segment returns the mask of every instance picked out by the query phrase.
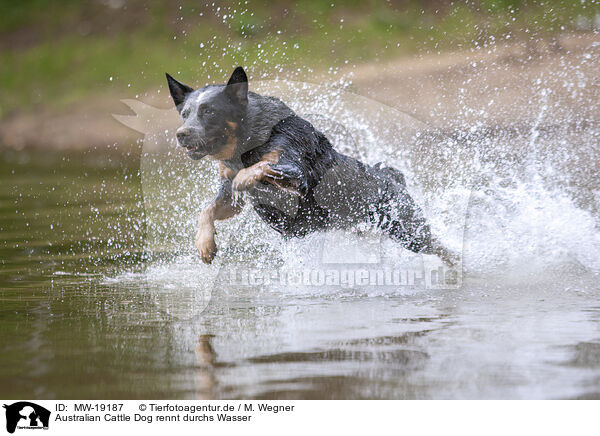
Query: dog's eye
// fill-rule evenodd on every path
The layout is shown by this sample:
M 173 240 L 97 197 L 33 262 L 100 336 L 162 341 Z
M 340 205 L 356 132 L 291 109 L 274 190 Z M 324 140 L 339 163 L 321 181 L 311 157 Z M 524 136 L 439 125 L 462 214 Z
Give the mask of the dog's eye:
M 191 110 L 188 109 L 184 110 L 181 114 L 182 118 L 187 118 L 189 116 L 190 112 L 190 111 Z
M 214 114 L 214 112 L 211 108 L 207 107 L 201 107 L 198 112 L 200 116 L 209 116 Z

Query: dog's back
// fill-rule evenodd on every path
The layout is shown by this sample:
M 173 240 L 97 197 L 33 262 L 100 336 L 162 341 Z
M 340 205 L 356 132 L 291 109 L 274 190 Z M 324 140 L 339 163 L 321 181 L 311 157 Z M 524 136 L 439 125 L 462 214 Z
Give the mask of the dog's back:
M 294 115 L 281 121 L 273 127 L 269 141 L 242 156 L 245 167 L 252 165 L 264 154 L 275 149 L 283 149 L 280 160 L 271 167 L 281 175 L 282 183 L 294 180 L 293 191 L 285 192 L 272 183 L 264 182 L 247 194 L 254 208 L 261 218 L 285 237 L 302 236 L 314 231 L 330 228 L 346 228 L 361 222 L 368 222 L 388 231 L 396 239 L 413 247 L 428 238 L 427 227 L 421 211 L 409 195 L 402 173 L 396 169 L 380 165 L 369 166 L 349 156 L 336 152 L 326 136 L 314 128 L 308 121 Z M 411 239 L 404 238 L 405 233 L 411 233 Z

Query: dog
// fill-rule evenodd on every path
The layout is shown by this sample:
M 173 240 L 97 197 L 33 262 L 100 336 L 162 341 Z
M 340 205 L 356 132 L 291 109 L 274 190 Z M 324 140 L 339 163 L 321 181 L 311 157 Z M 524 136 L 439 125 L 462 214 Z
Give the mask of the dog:
M 249 92 L 247 75 L 242 67 L 236 67 L 226 85 L 209 85 L 196 90 L 179 82 L 167 73 L 166 77 L 172 99 L 183 121 L 176 133 L 177 143 L 186 149 L 189 157 L 195 161 L 206 156 L 219 162 L 220 188 L 215 198 L 200 214 L 195 242 L 203 263 L 211 264 L 217 251 L 215 240 L 215 221 L 231 218 L 243 209 L 244 199 L 250 201 L 259 217 L 286 238 L 301 237 L 316 231 L 335 228 L 346 229 L 362 222 L 375 227 L 412 252 L 436 255 L 450 267 L 458 263 L 458 256 L 444 246 L 433 236 L 421 210 L 409 194 L 403 174 L 396 169 L 379 164 L 370 166 L 336 151 L 326 136 L 296 114 L 279 99 Z

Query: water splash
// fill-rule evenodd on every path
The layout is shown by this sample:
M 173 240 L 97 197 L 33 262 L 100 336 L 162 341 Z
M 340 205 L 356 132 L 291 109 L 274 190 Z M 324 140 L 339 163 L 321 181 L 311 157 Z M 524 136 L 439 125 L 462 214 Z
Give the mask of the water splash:
M 592 206 L 583 207 L 564 185 L 560 156 L 573 132 L 567 128 L 557 135 L 544 125 L 550 92 L 541 90 L 538 116 L 529 129 L 491 131 L 473 126 L 449 136 L 392 108 L 337 87 L 285 81 L 265 81 L 251 84 L 256 92 L 280 97 L 298 113 L 327 134 L 337 149 L 371 164 L 381 161 L 403 170 L 412 194 L 430 220 L 435 233 L 448 245 L 464 254 L 464 268 L 471 279 L 493 283 L 523 281 L 524 285 L 544 281 L 564 273 L 596 275 L 599 271 L 600 237 Z M 178 150 L 172 138 L 176 125 L 162 126 L 159 132 L 147 131 L 142 158 L 142 178 L 148 226 L 147 248 L 153 259 L 143 276 L 152 288 L 168 293 L 167 305 L 181 307 L 188 301 L 189 314 L 203 310 L 209 303 L 208 297 L 216 287 L 223 292 L 242 292 L 239 283 L 226 282 L 223 273 L 239 266 L 272 271 L 298 271 L 324 265 L 327 249 L 347 243 L 348 264 L 369 264 L 370 239 L 360 229 L 347 233 L 315 234 L 303 240 L 285 242 L 256 217 L 251 209 L 219 226 L 217 241 L 220 251 L 217 261 L 211 266 L 201 265 L 193 247 L 195 218 L 199 210 L 214 196 L 218 182 L 216 164 L 206 161 L 194 163 Z M 311 284 L 309 294 L 306 286 L 268 282 L 263 279 L 243 286 L 255 292 L 283 293 L 288 296 L 315 295 L 343 296 L 350 292 L 373 296 L 393 295 L 429 289 L 426 275 L 437 268 L 427 256 L 416 256 L 381 238 L 376 243 L 379 251 L 374 256 L 384 268 L 424 272 L 385 288 L 353 282 L 331 287 Z M 201 299 L 177 298 L 178 294 L 191 295 L 195 292 Z M 591 138 L 598 133 L 593 128 L 586 131 Z M 172 109 L 164 118 L 174 120 Z M 145 116 L 137 107 L 138 118 Z M 554 146 L 554 153 L 543 154 Z M 576 132 L 580 141 L 586 136 Z

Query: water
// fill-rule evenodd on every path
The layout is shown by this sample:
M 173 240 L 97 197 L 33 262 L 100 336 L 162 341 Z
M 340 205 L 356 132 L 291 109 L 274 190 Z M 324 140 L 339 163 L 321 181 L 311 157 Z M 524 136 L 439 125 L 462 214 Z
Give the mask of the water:
M 546 124 L 543 110 L 533 124 L 505 130 L 466 129 L 445 137 L 394 111 L 373 112 L 366 101 L 343 106 L 354 108 L 348 115 L 326 100 L 313 107 L 305 101 L 304 114 L 335 138 L 346 150 L 370 163 L 385 158 L 405 171 L 411 189 L 443 241 L 464 254 L 459 284 L 439 289 L 418 281 L 391 286 L 375 286 L 347 283 L 334 286 L 230 281 L 231 270 L 296 271 L 324 266 L 335 269 L 337 262 L 368 268 L 376 264 L 418 271 L 431 260 L 412 255 L 368 232 L 321 234 L 285 243 L 249 210 L 218 228 L 219 257 L 212 266 L 202 265 L 193 248 L 195 214 L 215 191 L 214 163 L 192 163 L 169 143 L 169 132 L 146 143 L 140 155 L 128 159 L 99 153 L 2 152 L 0 167 L 0 227 L 3 237 L 0 253 L 0 384 L 3 398 L 413 398 L 600 398 L 600 249 L 598 179 L 598 126 L 592 123 Z M 360 107 L 379 123 L 389 117 L 403 130 L 381 132 L 355 114 Z M 402 149 L 380 140 L 387 135 L 405 142 Z M 167 144 L 161 150 L 150 147 L 151 143 Z

